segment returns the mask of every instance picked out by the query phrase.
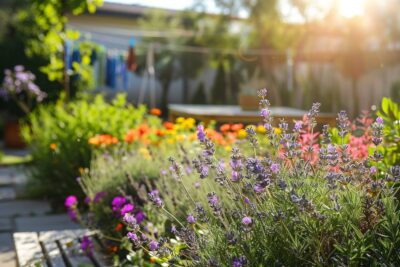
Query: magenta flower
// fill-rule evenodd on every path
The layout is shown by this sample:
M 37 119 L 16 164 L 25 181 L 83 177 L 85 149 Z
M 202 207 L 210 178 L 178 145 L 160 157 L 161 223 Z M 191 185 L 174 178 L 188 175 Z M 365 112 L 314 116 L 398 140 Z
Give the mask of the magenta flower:
M 134 205 L 132 204 L 125 204 L 121 209 L 120 214 L 121 212 L 121 216 L 123 216 L 128 213 L 131 213 L 134 209 Z
M 385 123 L 384 122 L 383 118 L 381 117 L 377 117 L 376 119 L 376 123 L 381 124 Z
M 77 197 L 73 195 L 68 196 L 65 200 L 64 205 L 68 208 L 70 208 L 77 205 L 78 203 Z
M 242 224 L 246 226 L 253 224 L 252 223 L 252 219 L 251 218 L 246 216 L 246 218 L 245 216 L 242 220 Z
M 117 196 L 113 198 L 112 203 L 113 209 L 114 207 L 117 208 L 121 208 L 127 201 L 125 197 L 121 196 Z

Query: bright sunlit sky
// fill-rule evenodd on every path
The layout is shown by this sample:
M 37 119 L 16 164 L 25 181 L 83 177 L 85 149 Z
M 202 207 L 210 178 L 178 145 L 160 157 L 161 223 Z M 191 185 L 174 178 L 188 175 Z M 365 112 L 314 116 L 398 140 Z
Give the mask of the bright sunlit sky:
M 363 14 L 363 5 L 366 0 L 314 0 L 314 4 L 315 8 L 311 8 L 308 13 L 311 17 L 315 16 L 316 18 L 321 12 L 321 10 L 327 9 L 335 2 L 337 3 L 339 12 L 343 17 L 349 17 L 358 16 Z M 195 0 L 104 0 L 107 2 L 111 2 L 127 4 L 137 4 L 147 6 L 159 7 L 160 8 L 176 9 L 178 10 L 187 8 L 192 6 L 195 2 Z M 283 14 L 286 16 L 289 21 L 298 22 L 302 20 L 300 15 L 294 11 L 289 4 L 287 0 L 281 0 L 281 4 L 280 6 Z M 203 2 L 209 12 L 218 12 L 213 0 L 203 0 Z M 242 16 L 246 16 L 246 14 L 239 14 Z

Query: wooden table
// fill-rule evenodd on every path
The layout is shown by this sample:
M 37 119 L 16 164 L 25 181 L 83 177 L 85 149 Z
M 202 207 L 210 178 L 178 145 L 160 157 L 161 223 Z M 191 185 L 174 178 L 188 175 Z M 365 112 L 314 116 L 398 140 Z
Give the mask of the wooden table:
M 262 123 L 262 119 L 259 111 L 254 111 L 242 110 L 241 106 L 231 105 L 197 105 L 175 104 L 168 105 L 169 113 L 169 120 L 174 121 L 179 117 L 191 117 L 197 120 L 202 121 L 207 124 L 212 120 L 221 123 L 236 123 L 255 124 Z M 303 116 L 308 111 L 287 107 L 270 107 L 271 114 L 275 119 L 275 124 L 279 123 L 280 119 L 285 119 L 286 122 L 291 123 L 295 120 L 302 120 Z M 320 113 L 317 118 L 317 122 L 321 125 L 328 124 L 331 126 L 336 126 L 336 118 L 335 114 L 329 113 Z

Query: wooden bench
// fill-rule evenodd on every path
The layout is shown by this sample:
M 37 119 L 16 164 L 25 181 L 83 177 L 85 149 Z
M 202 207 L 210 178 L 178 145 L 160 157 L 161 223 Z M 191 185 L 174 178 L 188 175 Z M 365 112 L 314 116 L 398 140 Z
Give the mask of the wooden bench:
M 111 265 L 109 259 L 101 252 L 104 252 L 104 246 L 97 236 L 95 232 L 91 232 L 87 230 L 82 229 L 80 230 L 44 231 L 45 232 L 18 232 L 13 234 L 18 263 L 18 266 L 23 267 L 33 266 L 60 267 L 75 267 L 92 266 L 99 267 Z M 80 243 L 84 235 L 89 236 L 94 246 L 93 255 L 87 256 L 80 248 Z

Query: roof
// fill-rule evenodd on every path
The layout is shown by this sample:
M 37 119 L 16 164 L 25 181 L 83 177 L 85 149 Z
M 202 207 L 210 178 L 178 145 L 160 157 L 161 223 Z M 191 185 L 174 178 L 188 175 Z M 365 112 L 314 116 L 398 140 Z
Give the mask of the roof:
M 147 12 L 149 10 L 156 9 L 160 9 L 167 12 L 168 15 L 174 15 L 179 12 L 181 12 L 179 10 L 165 9 L 158 8 L 133 4 L 126 4 L 118 3 L 104 2 L 103 5 L 97 8 L 96 13 L 101 14 L 105 14 L 121 16 L 137 16 L 137 17 L 141 16 Z

